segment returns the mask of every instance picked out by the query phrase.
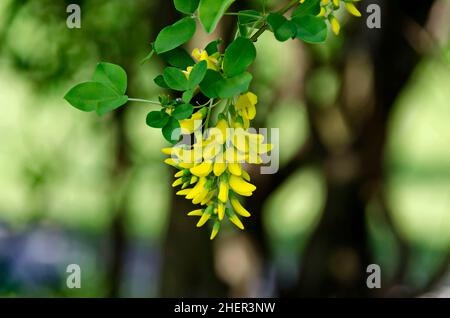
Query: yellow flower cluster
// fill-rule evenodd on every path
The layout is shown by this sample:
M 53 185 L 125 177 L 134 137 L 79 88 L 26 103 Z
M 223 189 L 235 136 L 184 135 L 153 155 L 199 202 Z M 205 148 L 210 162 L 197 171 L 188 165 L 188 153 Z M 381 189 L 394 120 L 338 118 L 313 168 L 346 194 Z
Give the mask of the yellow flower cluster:
M 321 0 L 321 8 L 320 12 L 317 16 L 327 17 L 331 25 L 332 31 L 337 35 L 339 34 L 341 29 L 340 24 L 338 20 L 333 13 L 335 11 L 339 9 L 341 5 L 341 2 L 343 2 L 346 9 L 349 13 L 357 17 L 361 17 L 361 13 L 357 8 L 354 3 L 361 0 Z M 305 3 L 305 0 L 300 0 L 301 4 Z
M 197 140 L 192 146 L 183 145 L 162 149 L 163 154 L 172 156 L 164 161 L 179 170 L 175 175 L 174 187 L 182 186 L 177 193 L 201 207 L 190 212 L 187 215 L 200 217 L 196 227 L 203 227 L 208 221 L 212 222 L 211 240 L 215 238 L 219 231 L 225 216 L 240 229 L 245 229 L 240 217 L 250 217 L 250 213 L 244 208 L 239 199 L 240 196 L 250 197 L 257 187 L 250 183 L 250 177 L 245 168 L 245 164 L 258 164 L 262 163 L 261 155 L 269 152 L 272 148 L 271 144 L 264 143 L 264 136 L 260 134 L 249 132 L 249 121 L 255 117 L 257 98 L 255 94 L 249 92 L 238 97 L 233 106 L 233 111 L 223 112 L 219 115 L 216 125 L 203 133 L 200 130 L 202 126 L 202 120 L 206 114 L 204 107 L 190 118 L 181 122 L 182 129 L 186 129 L 185 133 L 193 133 Z

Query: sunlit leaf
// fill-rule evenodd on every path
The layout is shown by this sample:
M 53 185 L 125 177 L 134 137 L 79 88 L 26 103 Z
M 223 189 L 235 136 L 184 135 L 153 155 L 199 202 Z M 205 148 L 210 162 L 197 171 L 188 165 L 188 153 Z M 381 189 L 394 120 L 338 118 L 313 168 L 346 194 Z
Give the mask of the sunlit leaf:
M 204 78 L 206 74 L 207 70 L 207 65 L 206 61 L 201 61 L 200 63 L 196 64 L 194 68 L 192 70 L 189 76 L 189 81 L 188 85 L 189 89 L 194 89 Z
M 256 50 L 254 45 L 250 39 L 239 37 L 231 43 L 228 47 L 225 52 L 223 64 L 223 69 L 226 76 L 231 77 L 235 76 L 243 72 L 252 64 L 256 57 Z
M 235 0 L 200 0 L 199 11 L 199 18 L 203 26 L 208 33 L 212 33 L 215 29 L 218 23 L 226 11 Z
M 154 44 L 155 51 L 159 54 L 167 52 L 176 48 L 187 42 L 191 39 L 194 34 L 196 30 L 196 23 L 194 18 L 190 17 L 185 17 L 172 25 L 165 27 L 159 34 Z
M 115 109 L 123 105 L 128 101 L 128 97 L 117 93 L 117 92 L 110 87 L 98 82 L 87 82 L 76 85 L 63 97 L 74 107 L 85 112 L 97 111 L 100 115 L 107 111 Z
M 172 67 L 169 67 L 164 70 L 163 75 L 165 83 L 172 89 L 178 91 L 184 91 L 188 89 L 189 87 L 188 82 L 189 84 L 188 80 L 185 75 L 182 71 L 176 68 Z
M 124 69 L 118 65 L 103 62 L 98 64 L 95 70 L 93 77 L 93 81 L 101 83 L 117 91 L 118 94 L 123 95 L 126 93 L 127 85 L 127 75 Z
M 176 9 L 181 12 L 187 14 L 191 14 L 195 12 L 197 10 L 199 3 L 200 0 L 174 0 L 174 4 Z

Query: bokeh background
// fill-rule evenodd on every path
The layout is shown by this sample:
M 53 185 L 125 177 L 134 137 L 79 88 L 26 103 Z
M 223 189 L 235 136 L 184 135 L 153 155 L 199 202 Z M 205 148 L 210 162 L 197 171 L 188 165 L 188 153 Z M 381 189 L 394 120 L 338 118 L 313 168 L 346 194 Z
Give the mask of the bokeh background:
M 258 57 L 252 71 L 256 76 L 251 88 L 260 97 L 256 127 L 280 128 L 281 167 L 278 174 L 261 176 L 256 168 L 251 172 L 258 189 L 246 205 L 254 216 L 245 222 L 247 230 L 241 233 L 228 223 L 213 243 L 207 230 L 196 230 L 195 221 L 186 216 L 191 204 L 175 196 L 169 182 L 174 171 L 162 163 L 161 148 L 167 145 L 158 131 L 145 126 L 145 116 L 154 107 L 132 103 L 102 118 L 75 110 L 62 99 L 66 91 L 75 84 L 89 79 L 98 61 L 106 61 L 122 65 L 129 74 L 129 96 L 156 99 L 161 92 L 152 81 L 164 65 L 156 59 L 141 65 L 157 32 L 180 17 L 169 0 L 1 0 L 0 7 L 0 297 L 85 297 L 272 296 L 450 297 L 450 1 L 363 0 L 359 5 L 364 18 L 352 18 L 342 10 L 342 34 L 337 38 L 331 32 L 325 44 L 311 46 L 295 41 L 279 44 L 268 31 L 257 43 Z M 233 38 L 235 17 L 226 17 L 212 37 L 200 31 L 186 48 L 202 47 L 218 36 L 226 42 Z M 82 29 L 66 28 L 66 6 L 74 2 L 82 7 Z M 373 263 L 381 265 L 382 289 L 371 290 L 366 287 L 366 267 Z M 82 271 L 82 289 L 66 288 L 67 264 L 80 264 Z M 373 2 L 382 8 L 382 29 L 368 29 L 366 7 Z M 238 0 L 231 10 L 261 8 L 263 0 Z M 265 1 L 268 9 L 278 9 L 285 1 Z

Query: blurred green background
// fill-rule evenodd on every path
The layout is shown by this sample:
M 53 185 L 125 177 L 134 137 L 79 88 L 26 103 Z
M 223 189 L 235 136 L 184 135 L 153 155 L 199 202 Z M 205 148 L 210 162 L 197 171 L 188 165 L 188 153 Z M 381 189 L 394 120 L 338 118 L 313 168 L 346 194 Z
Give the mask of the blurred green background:
M 313 46 L 294 41 L 279 44 L 269 31 L 257 42 L 258 57 L 252 71 L 256 75 L 251 89 L 260 97 L 256 127 L 280 128 L 280 174 L 260 177 L 256 168 L 251 171 L 260 193 L 246 204 L 254 216 L 245 222 L 249 231 L 239 232 L 229 224 L 213 243 L 186 215 L 191 206 L 174 196 L 170 183 L 174 171 L 165 165 L 160 150 L 166 143 L 158 131 L 145 126 L 145 116 L 153 106 L 131 103 L 117 112 L 101 118 L 72 108 L 62 98 L 70 87 L 89 78 L 99 60 L 123 65 L 129 75 L 129 96 L 156 99 L 161 92 L 152 81 L 164 65 L 156 59 L 141 65 L 158 30 L 179 18 L 170 1 L 122 0 L 93 1 L 1 0 L 0 5 L 0 94 L 3 112 L 0 121 L 0 297 L 50 297 L 267 296 L 450 296 L 450 25 L 450 1 L 440 0 L 412 4 L 407 1 L 361 1 L 362 19 L 342 15 L 343 31 L 339 38 L 330 33 L 326 44 Z M 186 48 L 202 47 L 217 36 L 229 41 L 235 29 L 234 17 L 226 17 L 215 35 L 207 35 L 201 30 Z M 370 30 L 365 26 L 366 6 L 377 2 L 383 10 L 381 30 Z M 381 264 L 382 289 L 370 291 L 366 286 L 366 266 L 372 263 Z M 82 6 L 82 29 L 66 28 L 66 8 L 72 2 Z M 82 267 L 82 289 L 66 288 L 66 265 L 74 263 Z M 260 8 L 263 1 L 237 1 L 232 10 Z M 279 8 L 284 1 L 266 1 L 268 10 Z

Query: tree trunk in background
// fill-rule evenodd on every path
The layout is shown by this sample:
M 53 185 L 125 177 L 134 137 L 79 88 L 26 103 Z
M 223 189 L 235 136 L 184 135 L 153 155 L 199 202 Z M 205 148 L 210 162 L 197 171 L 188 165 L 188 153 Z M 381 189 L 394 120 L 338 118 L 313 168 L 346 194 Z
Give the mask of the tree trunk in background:
M 109 290 L 108 297 L 120 297 L 120 290 L 123 279 L 123 274 L 125 258 L 126 239 L 125 232 L 125 205 L 122 199 L 114 212 L 110 230 L 111 240 L 111 245 L 110 250 L 111 256 L 110 267 L 108 275 Z M 114 183 L 117 185 L 122 183 L 124 175 L 130 167 L 130 162 L 127 153 L 127 144 L 125 132 L 125 119 L 124 108 L 120 108 L 114 113 L 113 121 L 116 126 L 117 131 L 116 150 L 116 162 L 114 172 Z M 119 185 L 117 189 L 121 188 Z
M 383 164 L 387 122 L 393 104 L 409 78 L 419 59 L 418 55 L 405 40 L 405 16 L 409 16 L 420 24 L 424 22 L 432 1 L 364 1 L 364 7 L 371 3 L 379 3 L 382 9 L 382 30 L 368 30 L 363 18 L 355 28 L 364 34 L 353 34 L 347 43 L 369 47 L 374 67 L 375 91 L 375 108 L 371 116 L 351 147 L 342 157 L 345 160 L 356 157 L 360 168 L 358 175 L 336 183 L 333 172 L 327 163 L 336 162 L 337 158 L 327 151 L 321 155 L 326 172 L 328 196 L 323 216 L 317 229 L 312 236 L 302 257 L 300 272 L 300 280 L 295 288 L 282 292 L 285 296 L 370 296 L 370 291 L 366 286 L 366 267 L 372 262 L 367 243 L 367 235 L 365 219 L 365 210 L 369 200 L 383 181 Z M 316 109 L 309 100 L 309 107 L 313 127 Z

